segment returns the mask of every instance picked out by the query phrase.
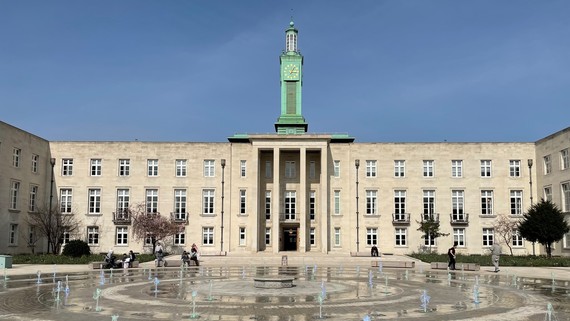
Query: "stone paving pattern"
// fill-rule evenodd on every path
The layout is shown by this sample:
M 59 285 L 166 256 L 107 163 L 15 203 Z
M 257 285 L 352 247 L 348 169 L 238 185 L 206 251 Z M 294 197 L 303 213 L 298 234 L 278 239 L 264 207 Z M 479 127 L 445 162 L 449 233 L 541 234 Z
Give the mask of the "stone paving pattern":
M 505 267 L 497 274 L 490 265 L 477 272 L 472 272 L 431 270 L 429 264 L 417 261 L 414 269 L 380 269 L 371 265 L 373 258 L 293 253 L 288 255 L 288 267 L 281 266 L 281 255 L 258 255 L 218 257 L 203 257 L 200 268 L 191 268 L 183 271 L 179 268 L 154 268 L 154 262 L 143 263 L 139 269 L 124 270 L 104 271 L 104 276 L 85 265 L 17 265 L 5 270 L 4 286 L 0 293 L 0 320 L 112 320 L 114 315 L 117 320 L 256 320 L 260 321 L 281 320 L 293 321 L 320 320 L 362 320 L 366 315 L 372 320 L 549 320 L 548 304 L 552 304 L 551 320 L 570 320 L 570 270 L 566 268 L 533 268 Z M 253 286 L 253 276 L 276 275 L 293 276 L 295 287 L 286 289 L 258 289 Z M 415 261 L 408 256 L 382 256 L 380 260 Z M 424 311 L 420 299 L 424 289 L 431 298 Z M 67 300 L 63 289 L 67 274 L 70 290 Z M 98 312 L 94 296 L 96 289 L 101 289 Z M 326 295 L 321 307 L 318 298 L 324 287 Z M 37 271 L 41 271 L 41 283 L 37 285 Z M 60 292 L 54 292 L 59 280 Z M 475 300 L 475 284 L 478 284 L 477 295 Z

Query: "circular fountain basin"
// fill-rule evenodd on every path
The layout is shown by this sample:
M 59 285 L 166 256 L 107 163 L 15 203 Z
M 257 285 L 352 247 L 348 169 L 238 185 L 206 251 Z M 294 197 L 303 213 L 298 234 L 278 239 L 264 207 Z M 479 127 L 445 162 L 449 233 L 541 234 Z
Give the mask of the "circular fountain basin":
M 293 288 L 293 283 L 294 277 L 274 276 L 265 276 L 263 277 L 253 277 L 254 283 L 254 288 L 272 289 Z

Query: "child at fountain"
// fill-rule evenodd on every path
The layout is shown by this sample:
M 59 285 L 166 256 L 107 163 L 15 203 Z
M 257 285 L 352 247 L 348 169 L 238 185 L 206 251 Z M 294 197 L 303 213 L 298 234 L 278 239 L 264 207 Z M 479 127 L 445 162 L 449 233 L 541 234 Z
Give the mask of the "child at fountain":
M 182 255 L 181 256 L 182 264 L 186 266 L 190 266 L 190 257 L 187 251 L 183 251 Z

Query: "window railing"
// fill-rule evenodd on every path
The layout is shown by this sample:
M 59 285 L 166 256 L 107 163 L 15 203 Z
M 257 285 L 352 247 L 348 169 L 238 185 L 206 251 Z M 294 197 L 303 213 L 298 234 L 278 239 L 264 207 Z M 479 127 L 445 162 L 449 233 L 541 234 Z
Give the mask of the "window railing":
M 116 224 L 131 224 L 131 214 L 129 209 L 116 209 L 116 212 L 113 212 L 113 222 Z
M 409 224 L 410 222 L 410 214 L 408 213 L 393 213 L 392 215 L 394 224 Z
M 450 214 L 450 220 L 451 224 L 468 224 L 469 220 L 469 214 L 463 213 L 461 214 Z
M 421 222 L 426 222 L 430 220 L 430 219 L 434 221 L 435 222 L 439 222 L 440 218 L 439 217 L 439 213 L 425 213 L 421 214 Z
M 189 217 L 188 213 L 184 212 L 170 212 L 171 220 L 176 223 L 181 223 L 188 224 L 188 217 Z

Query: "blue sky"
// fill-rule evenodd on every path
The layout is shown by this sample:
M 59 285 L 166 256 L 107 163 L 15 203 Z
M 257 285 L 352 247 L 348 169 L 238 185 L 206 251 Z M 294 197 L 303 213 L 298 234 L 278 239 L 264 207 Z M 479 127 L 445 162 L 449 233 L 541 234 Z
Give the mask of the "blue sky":
M 272 133 L 280 111 L 279 56 L 284 47 L 284 33 L 292 14 L 299 33 L 299 47 L 304 57 L 303 113 L 313 133 L 348 133 L 359 142 L 438 142 L 535 141 L 570 125 L 570 1 L 561 0 L 401 1 L 362 0 L 358 1 L 229 1 L 174 0 L 170 1 L 125 0 L 67 1 L 0 1 L 0 120 L 49 140 L 159 141 L 223 142 L 236 133 Z

